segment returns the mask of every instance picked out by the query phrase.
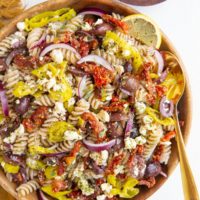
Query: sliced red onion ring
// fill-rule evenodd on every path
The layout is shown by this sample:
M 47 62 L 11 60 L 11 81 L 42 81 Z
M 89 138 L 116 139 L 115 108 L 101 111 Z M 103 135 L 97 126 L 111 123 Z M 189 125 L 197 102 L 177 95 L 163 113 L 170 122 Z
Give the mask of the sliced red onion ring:
M 66 155 L 68 153 L 66 152 L 56 152 L 56 153 L 42 154 L 43 156 L 48 157 L 52 157 Z
M 115 70 L 113 68 L 106 60 L 99 56 L 95 55 L 90 55 L 86 56 L 80 59 L 77 63 L 78 64 L 80 64 L 86 62 L 92 62 L 96 63 L 109 70 L 111 71 Z
M 79 98 L 82 98 L 84 94 L 83 92 L 86 88 L 86 84 L 87 76 L 85 75 L 81 80 L 79 83 L 78 88 L 78 94 Z
M 157 70 L 158 75 L 161 75 L 162 72 L 164 67 L 164 62 L 163 58 L 161 54 L 158 50 L 154 50 L 154 54 L 158 63 L 158 72 Z
M 116 144 L 116 139 L 113 139 L 108 142 L 104 143 L 96 144 L 92 143 L 89 141 L 84 139 L 83 142 L 87 148 L 91 151 L 95 151 L 97 152 L 110 149 L 110 148 Z
M 103 10 L 96 8 L 91 8 L 93 7 L 89 8 L 86 8 L 82 10 L 77 14 L 80 15 L 93 15 L 100 16 L 100 17 L 104 14 L 105 14 L 107 13 Z
M 36 48 L 37 47 L 43 43 L 46 39 L 46 33 L 43 33 L 40 39 L 33 44 L 31 48 L 32 49 Z
M 24 53 L 24 49 L 20 48 L 21 49 L 16 49 L 10 52 L 10 53 L 6 59 L 6 65 L 9 66 L 14 58 L 17 54 L 21 54 Z
M 168 70 L 167 69 L 163 71 L 160 76 L 158 80 L 156 81 L 159 83 L 165 82 L 164 81 L 166 78 L 168 74 Z
M 131 93 L 127 90 L 123 88 L 120 88 L 121 92 L 125 94 L 126 95 L 131 96 Z
M 160 102 L 159 108 L 160 112 L 163 117 L 171 117 L 173 115 L 174 109 L 174 105 L 172 101 L 167 99 L 166 96 L 163 96 Z
M 73 52 L 74 53 L 79 57 L 81 58 L 80 54 L 75 50 L 76 49 L 67 44 L 61 43 L 57 44 L 52 44 L 48 46 L 45 48 L 44 49 L 40 54 L 41 57 L 45 56 L 47 53 L 55 49 L 59 48 L 66 49 Z
M 37 189 L 39 190 L 36 191 L 37 193 L 38 200 L 49 200 L 44 194 L 41 190 Z
M 2 82 L 0 82 L 0 99 L 2 107 L 2 110 L 5 116 L 9 116 L 8 99 L 7 101 L 7 99 L 6 92 L 3 86 Z

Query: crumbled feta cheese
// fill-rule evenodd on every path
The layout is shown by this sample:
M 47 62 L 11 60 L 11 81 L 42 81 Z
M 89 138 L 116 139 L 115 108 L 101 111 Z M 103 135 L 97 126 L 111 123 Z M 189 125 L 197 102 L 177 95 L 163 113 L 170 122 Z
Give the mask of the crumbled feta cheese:
M 124 166 L 122 165 L 117 165 L 117 166 L 114 170 L 114 174 L 116 175 L 125 173 L 124 172 Z
M 47 71 L 46 74 L 50 77 L 48 78 L 52 78 L 52 72 L 51 71 Z
M 62 102 L 56 102 L 55 104 L 54 111 L 59 114 L 61 115 L 65 115 L 66 111 Z
M 87 22 L 86 22 L 82 24 L 82 30 L 86 31 L 90 31 L 92 28 L 92 26 Z
M 122 52 L 122 56 L 126 57 L 129 56 L 130 56 L 131 52 L 129 50 L 125 50 Z
M 18 98 L 15 102 L 16 104 L 20 104 L 20 100 Z
M 25 40 L 25 33 L 24 32 L 16 31 L 15 34 L 17 37 L 23 40 Z
M 88 182 L 85 178 L 81 177 L 78 182 L 78 186 L 81 190 L 84 195 L 88 196 L 94 193 L 94 189 L 90 187 Z
M 153 118 L 151 116 L 147 115 L 146 114 L 143 118 L 143 120 L 144 124 L 148 124 L 153 122 Z
M 142 102 L 136 102 L 135 105 L 136 110 L 139 114 L 143 114 L 144 113 L 146 109 L 146 105 Z
M 120 75 L 124 73 L 124 67 L 121 65 L 114 65 L 114 67 L 118 74 Z
M 137 144 L 133 138 L 127 137 L 127 139 L 126 137 L 124 141 L 125 143 L 125 149 L 130 149 L 128 150 L 135 149 Z
M 52 54 L 50 54 L 54 62 L 58 63 L 58 64 L 62 63 L 64 58 L 63 55 L 62 51 L 59 49 L 55 49 L 50 53 Z
M 75 131 L 73 131 L 67 130 L 66 132 L 65 130 L 64 137 L 65 140 L 71 140 L 69 141 L 76 140 L 81 140 L 82 138 L 82 136 Z
M 19 39 L 18 38 L 14 38 L 10 41 L 12 42 L 10 43 L 13 48 L 18 42 L 19 44 Z
M 20 31 L 24 31 L 25 29 L 25 22 L 18 22 L 17 25 L 18 30 Z
M 40 56 L 39 59 L 41 61 L 43 61 L 44 57 Z
M 107 194 L 109 194 L 112 189 L 112 185 L 108 183 L 105 183 L 101 184 L 101 187 L 102 191 L 103 191 Z
M 145 136 L 147 133 L 147 128 L 146 127 L 142 125 L 143 126 L 140 126 L 139 130 L 140 134 Z
M 110 121 L 110 117 L 107 111 L 103 110 L 101 110 L 97 115 L 98 119 L 102 121 L 103 122 L 109 122 Z
M 15 139 L 16 141 L 17 136 L 22 136 L 24 134 L 25 130 L 23 125 L 21 123 L 20 125 L 15 131 L 11 133 L 9 137 L 4 138 L 4 140 L 2 140 L 6 143 L 7 143 L 11 144 L 14 143 Z
M 73 97 L 69 99 L 68 102 L 68 106 L 70 107 L 74 105 L 76 101 L 75 102 L 75 97 L 74 99 Z
M 102 194 L 104 195 L 100 195 L 96 197 L 96 200 L 106 200 L 106 195 Z
M 58 29 L 62 28 L 63 24 L 62 22 L 55 22 L 53 23 L 49 23 L 49 25 L 48 25 L 51 30 L 52 32 L 53 30 L 53 32 L 58 30 Z
M 49 90 L 55 86 L 56 84 L 56 79 L 54 78 L 52 78 L 48 80 L 47 87 L 46 85 L 47 90 Z
M 101 165 L 106 166 L 107 165 L 108 155 L 108 151 L 106 150 L 99 152 L 91 152 L 90 154 L 90 158 L 92 158 L 96 163 L 98 165 L 103 166 Z
M 138 177 L 139 173 L 139 169 L 137 165 L 136 164 L 133 168 L 132 173 L 133 171 L 133 176 L 136 177 Z
M 62 85 L 60 84 L 55 84 L 53 87 L 53 91 L 61 91 L 62 89 Z
M 70 85 L 73 85 L 73 82 L 74 78 L 71 73 L 68 73 L 66 76 L 66 80 L 68 81 Z
M 139 136 L 135 138 L 135 142 L 139 145 L 142 145 L 146 143 L 146 139 L 142 136 Z
M 98 25 L 103 23 L 103 20 L 99 18 L 94 24 L 94 26 Z

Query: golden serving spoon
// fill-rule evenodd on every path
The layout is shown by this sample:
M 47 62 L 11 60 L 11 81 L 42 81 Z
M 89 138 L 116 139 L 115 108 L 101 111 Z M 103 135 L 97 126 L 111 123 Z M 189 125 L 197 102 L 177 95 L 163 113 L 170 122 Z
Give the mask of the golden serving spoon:
M 179 156 L 181 173 L 182 180 L 182 184 L 184 193 L 185 200 L 200 200 L 196 184 L 190 166 L 187 156 L 183 139 L 179 123 L 178 115 L 178 111 L 177 107 L 180 100 L 184 92 L 185 88 L 185 77 L 182 69 L 180 64 L 178 60 L 173 54 L 169 52 L 165 52 L 166 60 L 170 60 L 168 61 L 172 63 L 174 69 L 173 70 L 180 75 L 181 84 L 180 87 L 180 95 L 178 96 L 174 106 L 175 109 L 173 117 L 174 117 L 175 121 L 176 136 L 176 140 L 178 148 L 178 152 Z

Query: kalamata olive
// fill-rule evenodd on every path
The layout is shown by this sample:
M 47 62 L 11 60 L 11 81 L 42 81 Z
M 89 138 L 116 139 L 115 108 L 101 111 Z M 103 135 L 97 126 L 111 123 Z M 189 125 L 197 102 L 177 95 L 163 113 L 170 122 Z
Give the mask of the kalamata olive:
M 127 114 L 120 112 L 114 112 L 116 113 L 112 113 L 110 119 L 110 121 L 114 122 L 115 121 L 126 121 L 130 118 L 129 117 Z
M 124 67 L 126 72 L 131 72 L 133 68 L 131 63 L 132 62 L 128 61 L 125 63 L 125 67 Z
M 145 172 L 145 177 L 147 178 L 151 177 L 155 177 L 155 176 L 159 175 L 162 169 L 161 170 L 161 166 L 159 162 L 152 162 L 148 164 Z
M 111 137 L 115 138 L 123 135 L 124 131 L 122 126 L 120 122 L 110 122 L 108 125 L 108 131 Z
M 21 115 L 25 114 L 27 112 L 30 105 L 30 97 L 28 96 L 26 96 L 20 99 L 16 100 L 15 105 L 14 107 L 16 112 Z
M 25 168 L 25 160 L 24 156 L 16 155 L 11 154 L 11 152 L 8 152 L 3 155 L 5 161 L 8 163 L 16 165 L 17 164 L 21 166 L 24 166 Z
M 7 66 L 5 60 L 6 59 L 0 58 L 0 72 L 4 72 L 6 70 Z
M 101 23 L 103 24 L 100 24 L 96 26 L 95 27 L 94 31 L 93 32 L 94 34 L 100 36 L 104 36 L 107 31 L 112 31 L 113 30 L 113 26 L 111 24 L 105 23 Z
M 131 174 L 134 178 L 140 179 L 144 177 L 142 176 L 144 176 L 146 167 L 145 160 L 142 156 L 137 155 L 135 156 L 134 157 L 134 158 L 132 162 L 133 166 L 130 170 Z

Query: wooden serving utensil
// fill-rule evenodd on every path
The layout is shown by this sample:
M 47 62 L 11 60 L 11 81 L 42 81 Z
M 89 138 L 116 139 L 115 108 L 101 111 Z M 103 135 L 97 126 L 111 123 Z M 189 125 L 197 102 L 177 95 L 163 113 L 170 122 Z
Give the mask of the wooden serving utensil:
M 170 52 L 165 51 L 167 57 L 168 55 L 173 61 L 174 65 L 173 65 L 175 72 L 179 74 L 180 75 L 181 83 L 181 89 L 180 94 L 176 99 L 176 101 L 174 107 L 175 108 L 173 118 L 175 119 L 176 139 L 178 150 L 179 157 L 180 163 L 181 175 L 182 179 L 182 183 L 185 200 L 200 200 L 196 184 L 190 166 L 187 156 L 181 130 L 180 128 L 178 116 L 178 111 L 177 107 L 180 100 L 184 92 L 185 88 L 185 77 L 183 71 L 179 62 L 177 58 Z
M 153 5 L 164 2 L 165 1 L 167 0 L 119 0 L 122 2 L 134 5 L 141 6 L 148 6 Z

